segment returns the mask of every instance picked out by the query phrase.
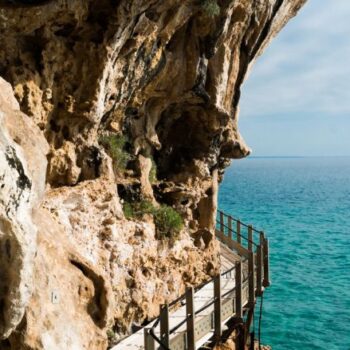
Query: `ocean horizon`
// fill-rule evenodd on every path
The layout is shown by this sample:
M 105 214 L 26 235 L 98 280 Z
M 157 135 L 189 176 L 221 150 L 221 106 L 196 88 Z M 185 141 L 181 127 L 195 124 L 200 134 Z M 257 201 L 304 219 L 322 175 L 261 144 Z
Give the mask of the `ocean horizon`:
M 271 287 L 267 288 L 264 294 L 261 328 L 261 339 L 263 344 L 271 345 L 273 350 L 350 350 L 350 344 L 350 157 L 289 157 L 254 157 L 235 161 L 227 170 L 219 194 L 219 208 L 265 232 L 270 241 Z M 258 337 L 258 312 L 260 304 L 259 300 L 256 311 L 255 333 Z

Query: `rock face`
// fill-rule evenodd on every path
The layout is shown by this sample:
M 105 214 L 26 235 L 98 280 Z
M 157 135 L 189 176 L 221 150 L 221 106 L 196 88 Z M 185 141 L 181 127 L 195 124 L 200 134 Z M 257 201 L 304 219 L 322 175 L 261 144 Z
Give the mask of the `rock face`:
M 0 285 L 0 333 L 3 337 L 7 337 L 11 334 L 22 319 L 31 294 L 34 256 L 36 251 L 37 229 L 32 218 L 32 212 L 38 205 L 44 193 L 45 184 L 46 160 L 45 153 L 49 150 L 45 139 L 32 120 L 20 111 L 18 103 L 14 97 L 11 86 L 1 79 L 0 84 L 0 175 L 1 187 L 0 208 L 0 270 L 1 274 Z
M 247 156 L 250 152 L 237 128 L 240 88 L 254 60 L 289 19 L 295 15 L 305 0 L 131 0 L 93 0 L 11 1 L 1 0 L 0 8 L 0 126 L 0 349 L 105 349 L 134 326 L 157 315 L 160 304 L 181 294 L 187 285 L 199 283 L 217 271 L 219 266 L 218 249 L 213 234 L 217 204 L 217 187 L 230 160 Z M 176 212 L 182 216 L 182 229 L 163 237 L 164 229 L 177 221 Z M 170 216 L 158 218 L 155 212 L 166 209 Z

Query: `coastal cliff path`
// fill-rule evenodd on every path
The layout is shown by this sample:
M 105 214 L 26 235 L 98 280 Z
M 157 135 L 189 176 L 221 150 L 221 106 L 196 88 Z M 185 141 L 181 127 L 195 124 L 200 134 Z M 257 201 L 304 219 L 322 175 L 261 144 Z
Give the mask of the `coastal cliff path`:
M 220 211 L 217 222 L 216 237 L 220 241 L 221 273 L 197 288 L 189 288 L 185 295 L 168 305 L 161 307 L 159 318 L 154 320 L 117 344 L 112 350 L 145 350 L 168 349 L 173 350 L 198 349 L 212 339 L 219 340 L 223 332 L 227 328 L 226 324 L 234 318 L 240 323 L 248 323 L 245 327 L 249 329 L 251 318 L 251 312 L 254 308 L 256 297 L 261 296 L 265 287 L 269 286 L 268 244 L 263 232 L 255 230 L 251 225 L 244 224 Z M 246 236 L 242 231 L 246 228 Z M 247 320 L 242 320 L 244 315 Z

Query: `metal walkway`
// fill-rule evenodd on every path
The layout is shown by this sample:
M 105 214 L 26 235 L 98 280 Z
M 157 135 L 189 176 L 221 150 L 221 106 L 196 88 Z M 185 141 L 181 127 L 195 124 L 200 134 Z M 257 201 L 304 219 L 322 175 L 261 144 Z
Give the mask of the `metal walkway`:
M 118 343 L 112 350 L 156 350 L 160 349 L 167 350 L 192 350 L 200 348 L 210 340 L 220 341 L 226 323 L 233 319 L 245 329 L 249 329 L 252 314 L 257 296 L 261 296 L 265 287 L 269 286 L 269 264 L 268 241 L 263 233 L 219 211 L 216 232 L 216 237 L 220 241 L 221 273 L 205 283 L 194 288 L 188 288 L 185 294 L 170 304 L 162 305 L 160 309 L 160 316 L 145 327 Z M 241 341 L 245 345 L 247 338 L 247 332 L 243 333 Z

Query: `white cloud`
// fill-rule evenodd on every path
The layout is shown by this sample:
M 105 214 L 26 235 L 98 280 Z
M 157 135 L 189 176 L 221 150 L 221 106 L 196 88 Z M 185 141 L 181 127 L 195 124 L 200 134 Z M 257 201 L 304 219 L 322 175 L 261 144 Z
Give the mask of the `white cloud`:
M 249 78 L 243 88 L 241 107 L 241 116 L 249 118 L 254 116 L 290 114 L 294 113 L 331 115 L 332 116 L 350 114 L 350 1 L 346 0 L 309 0 L 304 10 L 300 12 L 298 17 L 290 22 L 256 63 Z

